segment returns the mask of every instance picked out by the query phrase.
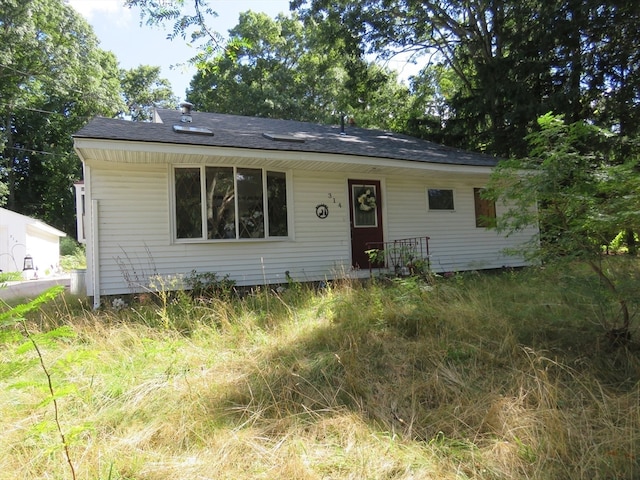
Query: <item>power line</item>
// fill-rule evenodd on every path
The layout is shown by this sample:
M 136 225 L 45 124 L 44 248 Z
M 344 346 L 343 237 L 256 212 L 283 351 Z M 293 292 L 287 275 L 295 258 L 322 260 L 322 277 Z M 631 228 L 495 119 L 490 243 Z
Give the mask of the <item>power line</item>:
M 78 115 L 74 114 L 72 115 L 68 115 L 64 113 L 28 107 L 20 105 L 11 105 L 7 103 L 3 103 L 5 104 L 0 104 L 3 108 L 8 107 L 13 109 L 17 109 L 40 113 L 62 116 L 66 118 L 72 118 L 85 119 L 89 120 L 94 118 L 97 115 Z
M 58 153 L 48 152 L 36 150 L 28 148 L 16 147 L 4 147 L 5 150 L 9 149 L 14 150 L 20 151 L 29 152 L 33 154 L 39 154 L 57 156 L 61 156 L 64 154 Z
M 0 63 L 0 67 L 8 69 L 13 71 L 21 75 L 29 77 L 43 77 L 54 82 L 56 80 L 49 77 L 50 72 L 45 72 L 31 73 L 23 71 L 2 63 Z M 76 93 L 85 94 L 85 92 L 73 87 L 68 87 L 68 89 Z

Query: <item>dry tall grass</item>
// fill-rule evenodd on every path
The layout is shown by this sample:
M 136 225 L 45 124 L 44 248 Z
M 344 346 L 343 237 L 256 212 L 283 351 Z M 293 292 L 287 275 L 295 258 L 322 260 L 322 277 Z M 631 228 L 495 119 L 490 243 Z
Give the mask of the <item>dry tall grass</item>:
M 71 441 L 71 454 L 79 478 L 129 480 L 274 478 L 307 479 L 627 479 L 640 478 L 640 362 L 636 343 L 612 351 L 602 339 L 601 314 L 610 311 L 580 272 L 531 271 L 494 275 L 464 275 L 426 285 L 412 279 L 364 286 L 344 281 L 320 292 L 294 285 L 281 295 L 262 291 L 231 301 L 190 302 L 184 297 L 155 304 L 136 304 L 121 310 L 90 311 L 71 298 L 62 299 L 32 319 L 31 328 L 42 332 L 60 325 L 71 325 L 76 336 L 43 350 L 60 397 L 61 421 Z M 45 391 L 40 388 L 45 380 L 32 352 L 20 353 L 21 337 L 5 329 L 0 340 L 0 452 L 0 480 L 70 478 Z

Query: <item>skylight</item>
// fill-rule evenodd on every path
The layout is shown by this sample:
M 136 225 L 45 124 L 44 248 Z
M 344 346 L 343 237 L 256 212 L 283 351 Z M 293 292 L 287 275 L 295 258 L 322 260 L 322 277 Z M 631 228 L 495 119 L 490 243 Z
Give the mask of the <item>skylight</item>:
M 296 137 L 292 135 L 279 134 L 266 132 L 262 134 L 264 138 L 274 141 L 288 142 L 297 143 L 303 143 L 306 141 L 302 138 Z
M 194 134 L 199 135 L 205 135 L 212 136 L 214 135 L 213 131 L 207 128 L 183 125 L 174 125 L 173 130 L 178 133 Z

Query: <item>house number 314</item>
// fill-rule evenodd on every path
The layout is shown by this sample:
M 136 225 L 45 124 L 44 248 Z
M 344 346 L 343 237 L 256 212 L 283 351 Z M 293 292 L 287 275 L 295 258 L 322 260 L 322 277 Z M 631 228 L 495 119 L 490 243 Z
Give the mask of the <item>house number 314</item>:
M 336 201 L 336 199 L 333 195 L 332 193 L 328 193 L 328 198 L 333 202 L 331 203 L 336 204 L 337 202 L 338 207 L 341 208 L 341 203 Z

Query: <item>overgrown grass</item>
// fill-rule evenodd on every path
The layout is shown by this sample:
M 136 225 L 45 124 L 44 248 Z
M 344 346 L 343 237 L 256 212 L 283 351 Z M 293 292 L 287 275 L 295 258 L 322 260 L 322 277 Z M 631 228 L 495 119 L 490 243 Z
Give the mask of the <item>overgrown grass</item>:
M 23 276 L 21 272 L 0 272 L 0 286 L 6 283 L 6 282 L 10 282 L 23 280 Z
M 277 478 L 308 479 L 521 479 L 631 479 L 640 477 L 640 362 L 636 337 L 624 348 L 611 349 L 602 332 L 615 309 L 583 270 L 578 268 L 570 271 L 532 270 L 494 274 L 464 274 L 426 284 L 412 278 L 364 284 L 343 281 L 318 291 L 295 283 L 279 294 L 260 288 L 241 298 L 193 301 L 183 294 L 96 312 L 71 297 L 61 298 L 29 320 L 31 330 L 41 332 L 68 325 L 75 334 L 43 349 L 59 398 L 61 424 L 65 428 L 78 478 L 123 480 Z M 21 350 L 21 336 L 5 328 L 0 339 L 0 451 L 0 479 L 70 478 L 60 442 L 51 423 L 52 414 L 34 352 Z

